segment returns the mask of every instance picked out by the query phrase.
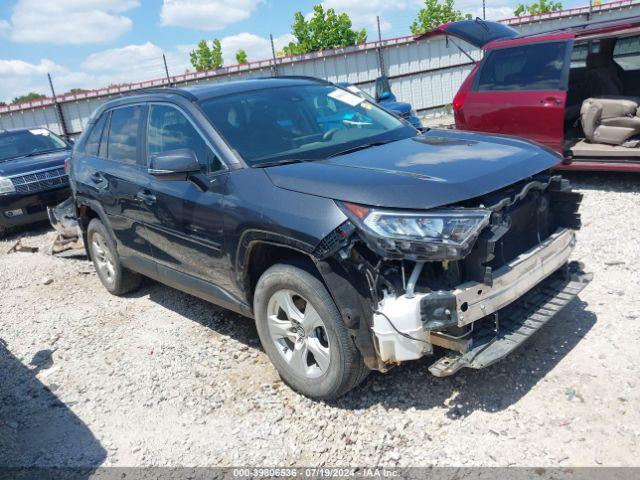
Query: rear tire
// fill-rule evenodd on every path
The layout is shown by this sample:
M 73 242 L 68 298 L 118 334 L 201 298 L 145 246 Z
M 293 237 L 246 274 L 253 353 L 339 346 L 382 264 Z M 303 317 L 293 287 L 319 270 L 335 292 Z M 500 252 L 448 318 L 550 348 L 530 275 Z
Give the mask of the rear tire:
M 105 288 L 113 295 L 120 296 L 130 292 L 138 288 L 142 279 L 141 275 L 131 271 L 122 266 L 117 251 L 116 246 L 103 223 L 98 219 L 92 219 L 87 229 L 87 244 L 89 253 L 92 260 L 98 276 Z
M 254 310 L 258 333 L 263 347 L 282 379 L 293 389 L 306 396 L 316 399 L 334 399 L 344 394 L 359 384 L 369 372 L 344 323 L 338 310 L 329 293 L 319 278 L 296 266 L 285 264 L 277 264 L 268 269 L 259 279 L 254 296 Z
M 0 240 L 4 238 L 7 234 L 9 230 L 6 227 L 0 226 Z

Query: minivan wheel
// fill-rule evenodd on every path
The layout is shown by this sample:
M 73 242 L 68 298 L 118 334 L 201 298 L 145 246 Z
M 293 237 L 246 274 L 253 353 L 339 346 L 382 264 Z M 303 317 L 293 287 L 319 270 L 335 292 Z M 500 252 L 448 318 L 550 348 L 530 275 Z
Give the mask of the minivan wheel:
M 114 243 L 101 221 L 97 219 L 93 219 L 89 224 L 87 231 L 87 239 L 89 252 L 98 276 L 104 286 L 111 294 L 119 296 L 130 292 L 139 287 L 142 277 L 138 274 L 127 269 L 122 266 Z
M 254 310 L 258 333 L 264 349 L 283 380 L 295 390 L 309 397 L 319 399 L 333 399 L 345 393 L 360 383 L 367 375 L 368 371 L 344 324 L 337 308 L 325 286 L 316 276 L 296 266 L 285 264 L 278 264 L 268 269 L 259 279 L 254 296 Z

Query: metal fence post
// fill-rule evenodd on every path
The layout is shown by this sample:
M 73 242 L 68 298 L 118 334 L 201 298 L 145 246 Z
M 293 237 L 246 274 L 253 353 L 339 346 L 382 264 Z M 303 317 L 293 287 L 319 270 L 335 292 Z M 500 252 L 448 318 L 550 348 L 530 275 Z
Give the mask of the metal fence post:
M 170 87 L 172 86 L 167 64 L 166 57 L 164 53 L 162 55 L 164 66 L 165 71 L 168 84 L 169 88 Z
M 50 73 L 47 73 L 47 75 L 53 99 L 58 120 L 62 135 L 65 137 L 69 137 L 69 134 L 64 117 L 62 108 L 60 104 L 57 99 L 52 80 Z
M 278 76 L 278 72 L 277 59 L 276 53 L 273 36 L 274 35 L 270 34 L 270 41 L 272 53 L 273 60 L 272 71 L 272 76 Z
M 377 49 L 378 55 L 380 75 L 383 76 L 385 75 L 385 66 L 384 61 L 381 44 L 382 40 L 381 31 L 380 18 L 378 15 L 377 17 L 378 43 Z

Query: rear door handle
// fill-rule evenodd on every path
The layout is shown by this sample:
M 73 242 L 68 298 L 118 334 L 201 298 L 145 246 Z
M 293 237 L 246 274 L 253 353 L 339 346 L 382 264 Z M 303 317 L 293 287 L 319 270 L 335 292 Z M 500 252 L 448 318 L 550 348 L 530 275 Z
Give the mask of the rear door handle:
M 540 103 L 543 104 L 551 104 L 560 105 L 562 104 L 562 100 L 560 98 L 556 97 L 547 97 L 545 98 L 540 100 Z
M 153 205 L 156 201 L 156 196 L 153 194 L 148 190 L 140 190 L 136 195 L 136 199 L 144 203 L 148 206 L 149 206 Z

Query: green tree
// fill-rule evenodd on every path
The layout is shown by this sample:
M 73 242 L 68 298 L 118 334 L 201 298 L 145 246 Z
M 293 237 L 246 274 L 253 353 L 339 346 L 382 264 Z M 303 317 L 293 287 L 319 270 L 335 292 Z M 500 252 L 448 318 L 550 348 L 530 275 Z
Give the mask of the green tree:
M 292 31 L 295 40 L 283 48 L 283 54 L 297 54 L 348 46 L 355 45 L 366 41 L 367 35 L 365 28 L 358 31 L 353 29 L 350 17 L 345 13 L 338 14 L 331 8 L 325 11 L 322 5 L 318 4 L 313 7 L 313 16 L 307 21 L 301 11 L 295 13 Z
M 201 40 L 198 44 L 195 50 L 190 52 L 190 61 L 194 68 L 198 71 L 221 67 L 223 64 L 221 41 L 217 38 L 212 41 L 212 46 L 210 47 L 206 40 Z
M 221 43 L 219 39 L 215 38 L 213 41 L 213 46 L 211 50 L 212 54 L 211 56 L 212 64 L 212 68 L 219 68 L 223 66 L 223 60 Z
M 519 4 L 513 14 L 518 17 L 525 15 L 533 15 L 561 10 L 562 10 L 563 6 L 561 2 L 555 2 L 551 0 L 538 0 L 537 2 L 529 5 Z
M 410 28 L 412 33 L 417 34 L 425 33 L 434 29 L 438 26 L 445 23 L 463 20 L 472 18 L 472 14 L 462 14 L 459 10 L 455 10 L 454 5 L 454 0 L 443 0 L 442 4 L 439 0 L 425 0 L 425 7 L 419 10 L 417 19 L 412 24 Z
M 246 52 L 246 51 L 241 49 L 236 52 L 236 60 L 238 64 L 244 64 L 248 63 L 248 58 Z
M 29 92 L 28 94 L 16 97 L 12 100 L 14 103 L 17 102 L 40 99 L 42 98 L 46 98 L 46 95 L 41 94 L 34 92 Z

